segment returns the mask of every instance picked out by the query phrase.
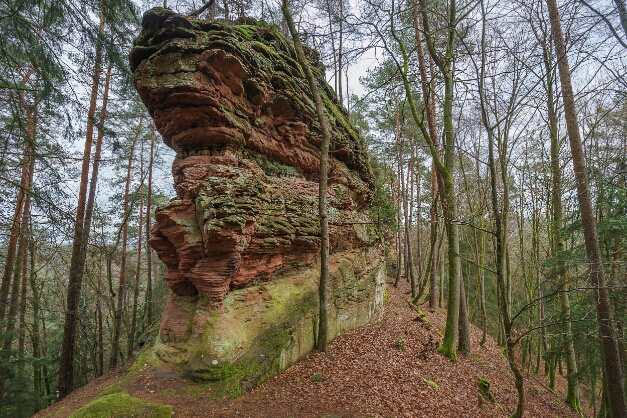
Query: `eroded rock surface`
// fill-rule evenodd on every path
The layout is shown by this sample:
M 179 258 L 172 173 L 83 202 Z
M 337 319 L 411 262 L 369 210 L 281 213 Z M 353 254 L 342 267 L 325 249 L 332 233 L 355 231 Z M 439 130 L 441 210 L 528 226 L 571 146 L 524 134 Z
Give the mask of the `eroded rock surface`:
M 295 276 L 308 282 L 299 298 L 285 300 L 284 304 L 301 303 L 315 304 L 316 259 L 320 250 L 319 225 L 317 215 L 320 132 L 311 95 L 292 45 L 276 29 L 261 22 L 241 22 L 233 26 L 215 22 L 191 21 L 169 10 L 157 8 L 144 14 L 143 28 L 130 55 L 135 84 L 166 144 L 177 152 L 172 169 L 177 197 L 158 209 L 150 243 L 167 267 L 165 278 L 173 293 L 161 326 L 162 359 L 185 350 L 188 364 L 205 364 L 189 357 L 203 354 L 189 348 L 188 340 L 206 343 L 210 327 L 217 336 L 225 311 L 237 312 L 232 299 L 225 305 L 228 294 L 241 295 L 249 306 L 256 292 L 263 296 L 255 311 L 271 309 L 263 302 L 265 286 L 289 288 Z M 367 212 L 373 181 L 362 137 L 356 133 L 323 76 L 323 70 L 315 52 L 307 50 L 316 72 L 332 133 L 329 169 L 330 240 L 333 257 L 332 276 L 336 283 L 337 331 L 344 332 L 378 317 L 383 287 L 379 253 L 371 248 L 377 243 Z M 214 353 L 216 358 L 233 360 L 271 325 L 266 325 L 221 353 Z M 274 324 L 300 324 L 310 311 L 302 311 L 298 320 L 287 320 L 293 309 L 272 312 Z M 350 271 L 350 281 L 343 270 Z

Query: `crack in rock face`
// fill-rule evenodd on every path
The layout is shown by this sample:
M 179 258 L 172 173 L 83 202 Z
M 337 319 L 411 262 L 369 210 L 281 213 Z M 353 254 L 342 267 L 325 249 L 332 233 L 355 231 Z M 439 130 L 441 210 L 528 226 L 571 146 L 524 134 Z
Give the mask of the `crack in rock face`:
M 144 14 L 141 33 L 135 40 L 130 59 L 135 85 L 165 143 L 177 153 L 172 168 L 176 198 L 158 208 L 150 244 L 167 267 L 165 279 L 173 293 L 161 327 L 162 340 L 181 341 L 202 333 L 203 325 L 194 322 L 190 329 L 190 313 L 183 308 L 182 299 L 197 305 L 196 310 L 220 309 L 228 292 L 277 279 L 313 265 L 320 250 L 318 211 L 319 148 L 322 141 L 311 93 L 292 46 L 274 27 L 247 19 L 232 25 L 217 22 L 191 21 L 167 9 L 155 8 Z M 324 80 L 324 71 L 315 51 L 306 50 L 322 90 L 322 96 L 332 135 L 329 166 L 330 243 L 332 252 L 370 247 L 377 241 L 367 213 L 374 182 L 363 140 L 348 122 L 348 115 Z

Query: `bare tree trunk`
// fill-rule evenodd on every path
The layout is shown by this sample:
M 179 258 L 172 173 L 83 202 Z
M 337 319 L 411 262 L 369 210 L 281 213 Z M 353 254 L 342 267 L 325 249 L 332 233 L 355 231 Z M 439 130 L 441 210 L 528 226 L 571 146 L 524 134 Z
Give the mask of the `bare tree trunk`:
M 223 0 L 224 16 L 225 19 L 228 23 L 230 16 L 229 17 L 229 12 L 228 1 L 227 0 Z
M 332 53 L 333 59 L 334 89 L 335 93 L 339 96 L 338 89 L 338 67 L 336 51 L 335 42 L 335 38 L 333 28 L 332 26 L 333 18 L 331 10 L 331 4 L 329 0 L 326 0 L 326 5 L 328 14 L 329 24 L 329 32 L 331 40 Z
M 10 302 L 7 318 L 7 322 L 0 358 L 0 362 L 9 362 L 11 349 L 13 344 L 13 340 L 18 309 L 19 293 L 22 282 L 22 277 L 25 273 L 28 253 L 28 230 L 25 226 L 29 224 L 30 212 L 30 194 L 27 192 L 25 200 L 21 222 L 20 237 L 18 245 L 14 271 L 14 276 L 12 280 Z M 5 376 L 0 376 L 0 412 L 2 408 L 6 386 Z M 32 179 L 34 164 L 31 158 L 31 166 L 29 170 L 29 187 Z
M 512 283 L 507 277 L 507 255 L 506 222 L 507 214 L 505 208 L 509 205 L 504 201 L 502 211 L 499 207 L 499 200 L 497 186 L 497 179 L 496 164 L 494 154 L 494 134 L 488 118 L 484 88 L 486 57 L 485 45 L 486 29 L 486 14 L 484 0 L 481 1 L 482 23 L 481 56 L 481 65 L 479 77 L 479 89 L 482 121 L 487 132 L 488 140 L 488 165 L 490 176 L 490 191 L 492 211 L 495 224 L 496 258 L 496 272 L 500 303 L 500 309 L 507 353 L 508 362 L 514 377 L 518 395 L 518 401 L 517 408 L 509 418 L 522 418 L 525 408 L 525 396 L 524 381 L 515 358 L 515 342 L 512 335 L 512 323 L 510 313 L 508 283 Z
M 298 59 L 305 73 L 315 103 L 317 116 L 322 132 L 322 142 L 320 152 L 319 212 L 321 241 L 321 268 L 319 286 L 319 300 L 320 306 L 317 348 L 322 351 L 326 351 L 328 340 L 328 296 L 327 292 L 329 268 L 329 241 L 327 195 L 328 157 L 330 135 L 317 82 L 316 81 L 303 52 L 301 42 L 286 0 L 282 0 L 282 11 L 292 37 Z
M 418 280 L 421 280 L 420 287 L 421 291 L 423 291 L 424 285 L 422 281 L 423 270 L 422 265 L 422 241 L 421 218 L 421 193 L 420 170 L 421 169 L 420 162 L 417 155 L 415 155 L 414 171 L 412 177 L 416 184 L 416 197 L 417 205 L 416 228 L 416 236 L 417 244 L 416 252 L 417 262 L 416 262 L 418 270 L 417 274 Z M 413 151 L 417 154 L 415 147 Z
M 10 232 L 9 241 L 7 249 L 7 253 L 0 292 L 0 302 L 3 306 L 0 306 L 0 322 L 5 319 L 6 312 L 6 308 L 10 306 L 9 301 L 9 294 L 11 286 L 11 279 L 15 262 L 18 240 L 21 227 L 21 219 L 29 180 L 28 176 L 30 161 L 33 158 L 31 146 L 27 143 L 24 150 L 24 160 L 22 166 L 22 174 L 19 191 Z
M 339 0 L 339 31 L 338 54 L 338 70 L 337 75 L 338 83 L 339 101 L 343 106 L 343 97 L 342 78 L 342 74 L 343 42 L 343 1 Z
M 605 369 L 607 376 L 610 407 L 613 417 L 627 417 L 627 403 L 624 390 L 622 366 L 613 327 L 613 321 L 608 291 L 605 282 L 604 271 L 594 215 L 595 211 L 590 194 L 585 158 L 581 140 L 569 65 L 556 0 L 547 0 L 552 32 L 560 77 L 565 116 L 577 189 L 578 198 L 584 234 L 585 245 L 590 269 L 590 275 L 595 294 L 598 322 L 599 324 Z
M 407 267 L 407 256 L 405 241 L 402 237 L 404 229 L 401 229 L 402 221 L 401 210 L 403 207 L 403 190 L 402 183 L 403 181 L 401 168 L 403 163 L 401 135 L 400 116 L 398 108 L 398 99 L 395 95 L 395 101 L 396 133 L 396 149 L 397 171 L 397 194 L 396 198 L 397 202 L 397 222 L 398 226 L 397 237 L 397 257 L 398 263 L 396 278 L 394 285 L 394 287 L 398 287 L 403 270 L 406 278 L 408 274 Z
M 439 273 L 439 279 L 440 283 L 439 290 L 438 304 L 439 308 L 443 308 L 444 306 L 444 281 L 445 277 L 444 268 L 443 262 L 444 264 L 444 257 L 442 253 L 438 251 L 438 256 L 440 260 L 437 264 L 438 265 Z
M 152 187 L 152 180 L 154 156 L 155 130 L 154 121 L 152 125 L 150 156 L 148 172 L 148 181 L 146 203 L 146 238 L 147 278 L 146 301 L 146 318 L 147 326 L 151 326 L 153 319 L 153 310 L 152 267 L 152 250 L 148 244 L 151 236 L 151 209 Z
M 431 58 L 439 69 L 444 81 L 443 121 L 445 145 L 444 162 L 440 160 L 435 147 L 435 138 L 431 138 L 421 121 L 413 102 L 411 90 L 406 71 L 404 75 L 404 85 L 412 112 L 412 116 L 421 129 L 423 136 L 430 141 L 430 151 L 443 180 L 443 188 L 445 193 L 441 195 L 441 199 L 447 232 L 448 250 L 448 277 L 449 287 L 448 292 L 447 321 L 442 344 L 438 349 L 440 353 L 456 361 L 457 357 L 456 349 L 459 332 L 460 277 L 461 263 L 459 252 L 459 227 L 457 221 L 457 200 L 453 175 L 455 164 L 455 137 L 453 119 L 454 77 L 454 67 L 453 42 L 455 37 L 457 20 L 456 14 L 457 9 L 455 0 L 451 0 L 448 5 L 448 9 L 445 51 L 443 56 L 437 53 L 428 18 L 426 0 L 419 0 L 424 31 L 426 35 L 426 42 Z M 404 67 L 407 70 L 407 56 L 403 45 Z M 401 47 L 400 40 L 393 31 L 393 35 Z
M 402 273 L 403 253 L 403 248 L 400 230 L 395 233 L 396 239 L 397 261 L 396 280 L 395 278 L 394 287 L 398 287 L 401 277 Z M 401 220 L 400 215 L 400 209 L 397 212 L 397 223 L 400 229 Z M 400 208 L 400 204 L 396 207 Z
M 119 282 L 117 298 L 117 306 L 115 314 L 114 327 L 114 333 L 112 343 L 110 363 L 109 368 L 111 370 L 117 367 L 118 362 L 119 346 L 122 328 L 122 316 L 124 305 L 126 265 L 126 252 L 128 237 L 128 224 L 130 215 L 129 204 L 129 194 L 131 178 L 131 172 L 134 152 L 136 143 L 141 133 L 142 125 L 141 119 L 134 139 L 132 143 L 128 161 L 123 209 L 124 219 L 122 238 L 121 256 Z
M 557 257 L 558 261 L 553 273 L 557 283 L 563 290 L 559 296 L 560 308 L 562 312 L 562 318 L 565 323 L 565 339 L 568 376 L 567 382 L 568 386 L 566 401 L 574 410 L 581 414 L 579 381 L 570 321 L 570 305 L 569 296 L 567 292 L 568 284 L 566 280 L 566 268 L 559 255 L 564 249 L 564 242 L 561 236 L 561 231 L 563 224 L 562 197 L 562 177 L 559 157 L 560 149 L 560 140 L 558 136 L 558 120 L 556 112 L 553 85 L 554 81 L 553 64 L 550 51 L 550 46 L 546 46 L 547 38 L 543 44 L 543 54 L 545 69 L 547 75 L 546 86 L 550 135 L 551 197 L 552 215 L 553 219 L 551 232 L 552 236 L 552 256 Z
M 435 113 L 435 104 L 434 89 L 432 89 L 427 76 L 426 64 L 425 59 L 420 32 L 420 23 L 417 0 L 412 0 L 412 6 L 414 25 L 414 32 L 416 41 L 422 92 L 425 103 L 425 108 L 427 124 L 430 136 L 435 145 L 437 151 L 439 154 L 439 144 L 437 132 Z M 437 267 L 436 265 L 438 256 L 435 244 L 437 233 L 437 205 L 438 187 L 441 193 L 444 193 L 444 187 L 442 177 L 438 171 L 434 160 L 432 166 L 432 203 L 430 216 L 432 249 L 429 263 L 431 263 L 430 270 L 430 290 L 429 307 L 435 310 L 437 298 Z M 433 63 L 430 64 L 431 74 L 433 81 Z
M 98 350 L 98 366 L 99 364 L 98 372 L 98 376 L 102 376 L 104 373 L 104 346 L 103 329 L 102 310 L 101 306 L 100 297 L 98 297 L 96 309 L 97 321 L 98 343 L 97 342 Z
M 431 247 L 432 245 L 431 255 L 429 260 L 430 266 L 430 287 L 429 308 L 434 309 L 436 308 L 438 296 L 437 275 L 437 265 L 438 253 L 436 244 L 437 238 L 438 223 L 437 218 L 437 189 L 436 168 L 432 165 L 432 200 L 430 212 L 431 240 Z
M 100 77 L 103 45 L 103 39 L 105 28 L 105 14 L 103 11 L 100 18 L 99 37 L 96 47 L 96 52 L 89 109 L 88 108 L 85 147 L 83 157 L 79 194 L 74 229 L 74 233 L 69 275 L 63 339 L 61 351 L 58 387 L 60 400 L 73 390 L 74 364 L 74 356 L 78 318 L 78 305 L 80 297 L 84 270 L 85 250 L 87 243 L 84 238 L 90 233 L 85 230 L 85 210 L 92 142 L 93 138 L 94 122 Z
M 481 327 L 482 331 L 482 337 L 480 343 L 481 347 L 485 344 L 487 337 L 487 323 L 486 302 L 485 279 L 485 271 L 483 267 L 480 267 L 478 271 L 479 276 L 480 292 Z M 487 238 L 485 230 L 481 230 L 480 233 L 479 253 L 478 262 L 480 266 L 484 265 L 485 261 Z M 481 224 L 483 227 L 483 222 Z
M 26 232 L 25 243 L 26 247 L 24 253 L 22 267 L 22 271 L 20 295 L 19 306 L 20 310 L 18 332 L 18 366 L 17 381 L 21 382 L 23 377 L 24 369 L 25 339 L 26 299 L 27 295 L 28 273 L 28 262 L 30 245 L 29 245 L 31 237 L 29 225 L 30 226 L 31 221 L 29 216 L 24 227 L 27 228 Z
M 458 349 L 463 355 L 469 356 L 471 352 L 470 329 L 468 321 L 468 309 L 463 276 L 460 272 L 460 309 L 458 326 L 459 330 L 458 345 Z
M 135 335 L 137 331 L 137 310 L 139 294 L 139 287 L 141 274 L 141 262 L 142 240 L 143 214 L 143 186 L 141 186 L 142 191 L 140 193 L 139 212 L 138 235 L 136 270 L 134 288 L 133 306 L 131 324 L 127 349 L 127 357 L 132 358 L 135 341 Z M 143 173 L 143 166 L 139 171 Z
M 625 34 L 626 37 L 627 35 L 627 4 L 625 0 L 613 0 L 616 5 L 617 9 L 619 13 L 621 25 Z
M 9 241 L 7 247 L 7 252 L 0 289 L 0 322 L 2 322 L 5 318 L 11 284 L 11 279 L 15 263 L 15 259 L 21 224 L 20 225 L 27 190 L 30 182 L 29 173 L 31 161 L 34 158 L 32 149 L 34 142 L 36 130 L 35 110 L 26 104 L 22 90 L 19 97 L 21 106 L 26 113 L 27 119 L 27 139 L 24 145 L 23 159 L 21 171 L 20 184 L 9 235 Z M 34 67 L 31 67 L 22 79 L 20 85 L 24 87 L 34 72 Z
M 402 141 L 400 129 L 398 131 L 399 137 L 398 156 L 397 157 L 399 161 L 399 176 L 401 200 L 403 205 L 404 226 L 403 231 L 404 231 L 405 267 L 406 280 L 410 281 L 411 284 L 412 298 L 416 297 L 415 290 L 415 279 L 413 267 L 411 236 L 410 230 L 411 228 L 411 222 L 410 211 L 408 203 L 410 197 L 406 180 L 409 178 L 409 167 L 408 170 L 408 176 L 405 176 L 404 163 L 402 156 Z
M 33 391 L 35 398 L 35 408 L 38 412 L 42 407 L 41 399 L 42 391 L 41 382 L 42 384 L 42 369 L 39 361 L 41 358 L 41 344 L 39 327 L 39 323 L 41 312 L 41 306 L 39 293 L 37 287 L 35 269 L 35 244 L 32 238 L 29 243 L 30 251 L 30 267 L 29 282 L 32 294 L 32 298 L 33 320 L 31 326 L 31 340 L 34 360 L 33 365 Z

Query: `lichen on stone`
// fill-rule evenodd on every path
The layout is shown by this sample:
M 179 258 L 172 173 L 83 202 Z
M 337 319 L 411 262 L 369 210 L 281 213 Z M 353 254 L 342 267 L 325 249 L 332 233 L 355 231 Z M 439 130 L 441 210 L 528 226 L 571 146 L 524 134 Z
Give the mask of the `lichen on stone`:
M 248 18 L 233 24 L 189 20 L 167 9 L 157 8 L 147 11 L 129 57 L 135 85 L 165 143 L 178 153 L 172 166 L 176 198 L 157 209 L 150 244 L 167 267 L 165 278 L 172 292 L 153 352 L 160 360 L 174 364 L 183 375 L 210 381 L 219 378 L 226 394 L 250 388 L 312 351 L 317 329 L 317 287 L 320 244 L 320 225 L 317 208 L 321 133 L 309 87 L 290 41 L 271 25 Z M 376 319 L 381 312 L 384 289 L 378 240 L 368 214 L 374 183 L 363 138 L 350 125 L 347 114 L 324 79 L 324 69 L 315 50 L 305 48 L 321 88 L 332 136 L 329 166 L 329 210 L 333 304 L 330 332 L 332 337 Z M 243 372 L 246 364 L 255 372 Z

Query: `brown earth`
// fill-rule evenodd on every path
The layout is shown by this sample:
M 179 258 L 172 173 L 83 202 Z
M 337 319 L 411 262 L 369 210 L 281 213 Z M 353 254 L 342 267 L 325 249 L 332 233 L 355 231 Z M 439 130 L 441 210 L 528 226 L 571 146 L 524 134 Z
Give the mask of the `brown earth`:
M 210 400 L 213 393 L 205 386 L 179 379 L 170 369 L 143 370 L 132 376 L 124 377 L 130 363 L 76 391 L 63 401 L 39 413 L 38 417 L 65 417 L 87 403 L 107 387 L 116 383 L 128 390 L 131 396 L 173 406 L 173 417 L 366 417 L 506 417 L 513 412 L 517 399 L 513 379 L 501 350 L 491 338 L 482 348 L 478 343 L 482 333 L 476 328 L 472 328 L 473 353 L 471 357 L 461 356 L 456 364 L 436 352 L 435 345 L 441 341 L 445 319 L 444 311 L 431 312 L 423 309 L 431 325 L 417 320 L 417 312 L 407 304 L 407 285 L 402 289 L 389 288 L 389 295 L 382 318 L 377 322 L 340 336 L 329 346 L 326 354 L 316 352 L 250 392 L 236 399 Z M 526 376 L 527 406 L 525 417 L 577 417 L 576 413 L 546 387 L 543 378 Z M 486 401 L 479 405 L 478 377 L 488 378 L 497 404 Z M 565 381 L 559 378 L 558 390 L 565 391 Z M 590 411 L 583 410 L 590 417 Z

